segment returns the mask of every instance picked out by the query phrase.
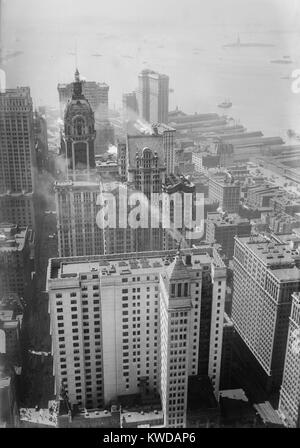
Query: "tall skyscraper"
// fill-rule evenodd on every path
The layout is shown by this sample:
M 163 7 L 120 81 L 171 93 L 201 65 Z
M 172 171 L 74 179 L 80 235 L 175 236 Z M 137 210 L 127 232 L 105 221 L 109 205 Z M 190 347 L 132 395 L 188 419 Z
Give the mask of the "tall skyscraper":
M 32 229 L 19 227 L 16 225 L 4 223 L 0 223 L 0 299 L 14 293 L 19 297 L 29 301 L 32 293 L 31 286 L 31 275 L 34 270 L 33 249 L 35 241 L 34 240 L 34 233 Z
M 119 144 L 119 178 L 114 182 L 107 182 L 96 174 L 96 170 L 91 169 L 93 154 L 93 141 L 94 137 L 93 128 L 93 114 L 85 97 L 79 92 L 80 102 L 75 94 L 66 107 L 62 150 L 70 160 L 66 182 L 56 182 L 55 191 L 57 208 L 59 251 L 59 256 L 72 256 L 135 252 L 150 250 L 172 249 L 178 245 L 178 238 L 171 237 L 171 232 L 167 235 L 160 221 L 157 226 L 152 226 L 151 215 L 153 216 L 156 204 L 151 203 L 152 194 L 159 194 L 165 191 L 171 195 L 174 191 L 188 190 L 188 182 L 178 179 L 171 179 L 174 159 L 174 136 L 175 130 L 165 125 L 151 126 L 151 133 L 146 134 L 135 130 L 135 135 L 128 135 L 126 143 Z M 125 187 L 128 192 L 127 198 L 129 201 L 131 192 L 141 193 L 149 203 L 149 218 L 146 227 L 133 228 L 128 221 L 127 211 L 133 207 L 127 201 L 126 219 L 126 226 L 119 226 L 119 216 L 124 209 L 120 208 L 120 190 L 121 182 L 125 183 Z M 96 218 L 103 204 L 97 203 L 98 197 L 101 203 L 101 195 L 108 190 L 114 195 L 117 215 L 116 225 L 112 227 L 99 228 Z M 74 89 L 80 90 L 80 80 L 74 83 Z M 190 191 L 194 192 L 194 186 L 190 186 Z M 166 172 L 170 174 L 166 179 Z M 83 131 L 88 128 L 88 132 Z M 78 131 L 78 122 L 80 127 Z
M 103 231 L 98 226 L 96 222 L 96 218 L 99 208 L 97 205 L 97 199 L 100 192 L 99 181 L 95 179 L 91 180 L 56 182 L 54 186 L 57 217 L 58 251 L 59 256 L 75 256 L 103 254 L 105 250 Z
M 36 160 L 37 166 L 39 170 L 47 169 L 48 165 L 48 141 L 47 122 L 44 114 L 40 110 L 38 111 L 36 110 L 34 114 L 34 130 L 35 134 L 36 156 Z
M 130 125 L 126 143 L 122 142 L 118 146 L 119 170 L 120 177 L 128 186 L 131 190 L 143 193 L 151 205 L 148 218 L 149 226 L 145 228 L 132 229 L 133 236 L 132 240 L 133 244 L 131 251 L 143 251 L 175 248 L 180 240 L 185 237 L 184 225 L 175 228 L 174 219 L 179 212 L 183 219 L 179 222 L 184 222 L 184 213 L 187 208 L 184 198 L 184 193 L 195 194 L 195 186 L 190 182 L 174 175 L 174 138 L 175 130 L 164 124 L 146 126 L 139 122 L 130 123 Z M 162 216 L 159 217 L 161 205 L 153 200 L 154 196 L 165 193 L 170 204 L 170 226 L 162 227 Z M 155 211 L 160 224 L 155 228 L 150 223 Z M 191 206 L 194 210 L 195 201 Z M 181 212 L 177 208 L 181 206 Z
M 68 178 L 76 180 L 76 171 L 81 172 L 85 170 L 89 173 L 95 166 L 95 162 L 94 143 L 96 135 L 94 113 L 88 101 L 84 95 L 82 89 L 82 82 L 80 78 L 78 70 L 76 70 L 71 100 L 67 104 L 64 116 L 64 132 L 62 138 L 62 152 L 65 156 L 67 160 L 68 172 Z
M 20 88 L 7 90 L 3 93 L 0 92 L 0 222 L 12 222 L 22 226 L 35 226 L 35 214 L 34 209 L 36 185 L 36 165 L 35 142 L 32 101 L 29 87 L 24 87 Z
M 214 212 L 210 212 L 207 214 L 206 227 L 206 241 L 209 243 L 217 243 L 221 245 L 224 253 L 229 260 L 233 259 L 234 249 L 234 237 L 249 236 L 251 233 L 251 225 L 249 220 L 245 218 L 241 218 L 238 214 L 231 214 Z
M 299 250 L 293 247 L 293 242 L 273 235 L 266 236 L 235 237 L 234 260 L 234 275 L 232 313 L 232 319 L 237 333 L 253 355 L 261 371 L 266 390 L 270 391 L 279 389 L 282 379 L 287 340 L 289 319 L 293 293 L 300 290 L 300 259 Z
M 111 403 L 135 396 L 149 403 L 152 397 L 161 399 L 165 427 L 186 427 L 187 394 L 189 378 L 199 374 L 209 377 L 217 400 L 219 395 L 219 384 L 222 344 L 224 303 L 226 286 L 226 269 L 214 247 L 204 246 L 192 250 L 151 252 L 62 259 L 53 259 L 49 261 L 47 281 L 56 391 L 60 389 L 62 382 L 72 405 L 77 404 L 81 407 L 92 408 L 97 406 L 101 409 Z
M 286 426 L 294 428 L 300 428 L 300 296 L 298 292 L 293 294 L 291 313 L 289 321 L 289 328 L 285 360 L 283 378 L 280 394 L 279 408 L 279 412 Z
M 57 213 L 58 251 L 60 256 L 74 256 L 100 254 L 104 252 L 103 239 L 103 233 L 96 223 L 97 207 L 97 198 L 100 191 L 100 184 L 95 167 L 94 141 L 96 136 L 94 114 L 89 102 L 84 95 L 82 89 L 83 84 L 80 78 L 78 70 L 76 70 L 72 96 L 68 102 L 64 115 L 64 131 L 62 135 L 62 144 L 61 151 L 67 160 L 66 179 L 55 183 L 54 188 Z
M 123 94 L 122 102 L 123 110 L 123 119 L 126 123 L 127 120 L 135 120 L 138 116 L 138 104 L 136 92 L 133 92 L 129 93 Z
M 233 177 L 227 173 L 219 173 L 221 174 L 212 175 L 209 179 L 209 199 L 214 200 L 219 202 L 219 205 L 222 211 L 229 213 L 238 213 L 239 209 L 241 194 L 241 187 L 239 181 L 234 181 Z
M 139 74 L 138 101 L 139 111 L 141 118 L 152 124 L 153 123 L 161 123 L 168 124 L 169 95 L 169 77 L 151 70 L 145 69 Z
M 109 144 L 114 144 L 114 129 L 109 121 L 108 112 L 108 100 L 109 86 L 105 83 L 97 83 L 93 81 L 82 81 L 82 92 L 84 96 L 88 101 L 94 113 L 96 134 L 94 146 L 95 146 L 95 153 L 98 154 L 105 152 L 108 148 Z M 58 84 L 59 99 L 60 105 L 61 116 L 63 119 L 66 106 L 73 95 L 73 83 L 67 84 Z
M 174 144 L 176 130 L 175 129 L 163 124 L 154 124 L 150 126 L 144 124 L 138 121 L 128 123 L 127 142 L 127 156 L 124 160 L 124 154 L 120 161 L 120 164 L 123 177 L 128 170 L 127 179 L 131 180 L 130 172 L 135 169 L 136 165 L 135 158 L 137 152 L 139 153 L 144 148 L 149 147 L 153 151 L 158 153 L 160 166 L 165 168 L 165 175 L 174 174 L 175 153 Z M 126 146 L 124 147 L 125 142 L 122 142 L 123 154 L 126 150 Z

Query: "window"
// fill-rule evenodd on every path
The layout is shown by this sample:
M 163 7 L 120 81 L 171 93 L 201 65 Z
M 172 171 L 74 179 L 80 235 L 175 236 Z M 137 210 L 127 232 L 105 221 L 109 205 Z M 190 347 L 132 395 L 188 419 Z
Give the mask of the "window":
M 182 285 L 180 284 L 178 284 L 178 295 L 177 293 L 178 297 L 181 297 L 181 293 Z
M 188 283 L 185 283 L 184 286 L 184 296 L 188 296 Z

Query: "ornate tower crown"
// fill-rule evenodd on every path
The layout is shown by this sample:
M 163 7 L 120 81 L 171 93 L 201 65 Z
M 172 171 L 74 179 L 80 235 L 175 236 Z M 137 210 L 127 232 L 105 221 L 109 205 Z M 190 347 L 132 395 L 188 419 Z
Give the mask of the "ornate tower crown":
M 83 93 L 83 83 L 80 79 L 80 75 L 78 69 L 75 70 L 75 78 L 73 84 L 72 98 L 68 102 L 65 110 L 64 119 L 64 138 L 62 144 L 62 153 L 64 153 L 69 162 L 69 170 L 68 175 L 71 175 L 72 171 L 75 177 L 75 171 L 88 171 L 95 168 L 94 141 L 96 136 L 95 127 L 94 113 L 87 99 Z

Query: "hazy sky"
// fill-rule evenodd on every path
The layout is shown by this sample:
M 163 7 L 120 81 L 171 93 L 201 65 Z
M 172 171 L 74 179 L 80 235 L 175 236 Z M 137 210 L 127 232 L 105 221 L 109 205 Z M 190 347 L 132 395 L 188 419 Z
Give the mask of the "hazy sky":
M 74 75 L 75 65 L 79 67 L 82 76 L 89 80 L 108 83 L 110 87 L 109 98 L 110 104 L 120 106 L 123 93 L 137 89 L 137 76 L 141 69 L 149 68 L 168 74 L 173 92 L 170 96 L 171 106 L 179 105 L 189 112 L 207 112 L 225 97 L 231 97 L 238 108 L 235 116 L 243 118 L 241 107 L 245 111 L 244 120 L 257 115 L 257 106 L 253 106 L 254 93 L 258 98 L 264 97 L 259 106 L 265 105 L 264 116 L 269 117 L 275 110 L 284 111 L 289 120 L 291 107 L 289 102 L 299 103 L 298 97 L 290 97 L 289 80 L 284 81 L 291 70 L 300 66 L 300 0 L 3 0 L 2 29 L 4 53 L 14 55 L 6 60 L 4 68 L 7 74 L 8 86 L 30 85 L 35 104 L 58 104 L 57 86 L 58 82 L 70 82 Z M 223 44 L 235 41 L 239 32 L 242 42 L 262 42 L 274 44 L 274 48 L 248 50 L 244 52 L 226 51 L 222 48 Z M 269 64 L 270 60 L 279 58 L 290 54 L 294 64 L 288 67 Z M 200 55 L 192 54 L 195 47 L 200 48 Z M 278 115 L 276 126 L 285 119 Z M 188 87 L 186 81 L 188 73 L 189 79 Z M 284 126 L 295 126 L 289 123 Z
M 300 0 L 186 0 L 182 1 L 166 0 L 111 0 L 107 1 L 99 0 L 3 0 L 6 7 L 6 20 L 10 22 L 19 21 L 30 23 L 43 20 L 56 20 L 60 18 L 72 20 L 88 15 L 92 20 L 113 21 L 130 21 L 149 22 L 168 22 L 174 25 L 200 25 L 212 23 L 232 24 L 236 22 L 254 24 L 262 24 L 266 26 L 295 27 L 300 24 Z

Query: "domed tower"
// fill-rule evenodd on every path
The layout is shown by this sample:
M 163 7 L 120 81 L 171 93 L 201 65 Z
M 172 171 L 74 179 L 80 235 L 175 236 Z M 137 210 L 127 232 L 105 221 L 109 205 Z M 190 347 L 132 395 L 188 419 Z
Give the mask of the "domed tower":
M 94 113 L 88 101 L 82 93 L 82 82 L 77 68 L 76 70 L 72 96 L 66 107 L 64 117 L 64 135 L 62 145 L 62 151 L 66 156 L 68 160 L 68 170 L 79 171 L 85 170 L 89 171 L 90 169 L 95 168 L 94 141 L 96 136 L 95 127 Z

